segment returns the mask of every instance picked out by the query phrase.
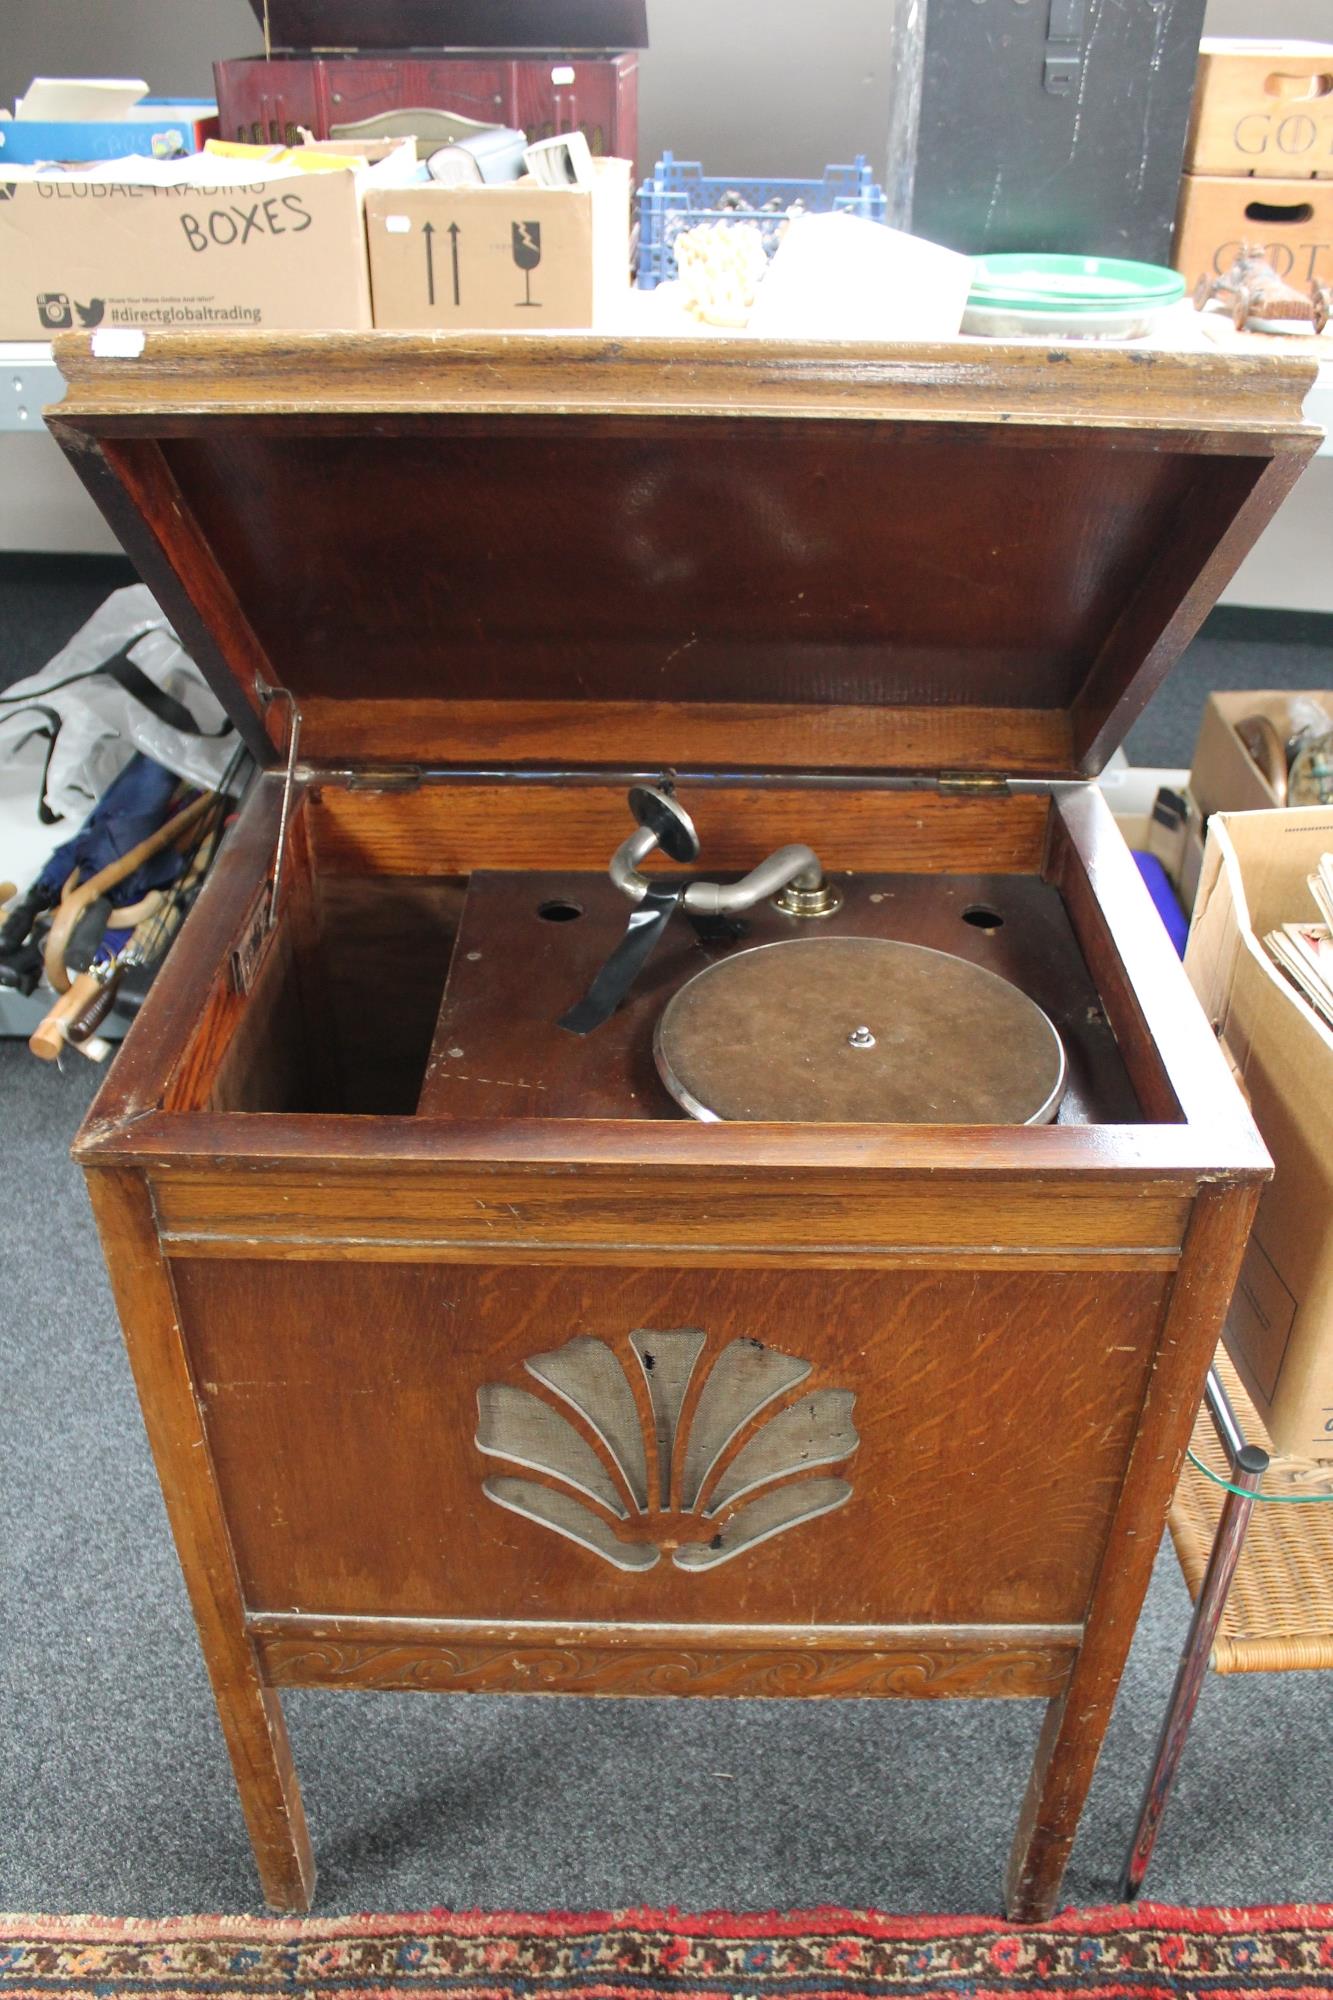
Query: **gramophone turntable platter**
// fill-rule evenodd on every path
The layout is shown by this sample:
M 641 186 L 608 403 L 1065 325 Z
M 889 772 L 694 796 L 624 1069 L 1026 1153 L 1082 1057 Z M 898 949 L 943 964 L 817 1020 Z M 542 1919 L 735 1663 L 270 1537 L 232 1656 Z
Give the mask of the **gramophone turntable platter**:
M 1066 1083 L 1066 1060 L 1060 1037 L 1044 1012 L 1012 983 L 969 961 L 935 950 L 894 940 L 835 936 L 777 942 L 737 953 L 706 968 L 677 991 L 660 1016 L 653 1044 L 657 1068 L 670 1094 L 694 1117 L 707 1121 L 1038 1124 L 1054 1118 Z

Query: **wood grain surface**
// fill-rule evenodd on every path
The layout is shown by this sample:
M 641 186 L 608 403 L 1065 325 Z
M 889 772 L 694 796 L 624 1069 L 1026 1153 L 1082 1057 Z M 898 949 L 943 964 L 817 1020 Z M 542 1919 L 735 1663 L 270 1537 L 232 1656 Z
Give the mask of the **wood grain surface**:
M 334 1622 L 267 1614 L 248 1621 L 266 1670 L 276 1685 L 480 1692 L 507 1691 L 634 1696 L 977 1698 L 1048 1698 L 1062 1692 L 1076 1653 L 1080 1628 L 921 1627 L 813 1634 L 808 1628 L 738 1633 L 721 1628 L 563 1628 L 549 1624 L 481 1629 L 424 1620 L 399 1622 L 344 1619 Z
M 1283 356 L 1255 365 L 1224 355 L 967 346 L 916 349 L 382 334 L 369 337 L 151 335 L 135 363 L 94 358 L 82 342 L 59 344 L 71 387 L 51 426 L 251 740 L 264 740 L 254 681 L 290 687 L 307 710 L 307 749 L 315 759 L 612 762 L 629 755 L 776 767 L 934 769 L 947 760 L 1052 777 L 1096 770 L 1165 673 L 1318 440 L 1298 410 L 1311 371 Z
M 182 1340 L 175 1296 L 157 1246 L 150 1191 L 140 1175 L 103 1169 L 90 1173 L 88 1184 L 150 1442 L 266 1899 L 276 1908 L 305 1909 L 314 1891 L 315 1865 L 281 1705 L 245 1627 L 242 1591 L 203 1418 Z
M 604 865 L 633 825 L 625 795 L 638 768 L 631 766 L 621 774 L 533 774 L 514 780 L 440 776 L 403 791 L 388 783 L 316 783 L 308 800 L 312 845 L 321 872 L 460 876 L 481 868 L 540 869 Z M 1039 871 L 1051 807 L 1042 789 L 1007 795 L 943 793 L 934 785 L 889 787 L 856 782 L 812 788 L 787 776 L 762 785 L 684 767 L 676 771 L 679 792 L 698 830 L 704 869 L 744 872 L 762 855 L 794 838 L 810 838 L 833 869 Z
M 1258 1199 L 1258 1187 L 1209 1185 L 1201 1188 L 1125 1466 L 1123 1482 L 1087 1610 L 1084 1640 L 1066 1688 L 1048 1707 L 1010 1857 L 1006 1897 L 1008 1914 L 1016 1921 L 1044 1921 L 1055 1904 L 1160 1542 L 1218 1332 L 1233 1290 Z
M 594 334 L 549 336 L 385 333 L 202 335 L 148 331 L 140 358 L 96 356 L 89 335 L 60 336 L 55 359 L 71 388 L 60 410 L 73 419 L 155 419 L 165 428 L 213 414 L 246 417 L 248 429 L 292 414 L 457 410 L 630 413 L 647 403 L 674 412 L 816 415 L 829 411 L 1005 421 L 1041 420 L 1066 429 L 1092 417 L 1140 430 L 1162 423 L 1190 435 L 1225 434 L 1228 448 L 1268 451 L 1285 437 L 1309 437 L 1301 407 L 1316 370 L 1313 358 L 1290 350 L 1260 357 L 1194 351 L 960 343 L 912 346 L 715 339 L 623 339 Z
M 1041 1272 L 702 1270 L 660 1262 L 645 1266 L 205 1261 L 175 1255 L 171 1268 L 248 1605 L 255 1610 L 374 1615 L 803 1625 L 1080 1622 L 1138 1415 L 1171 1276 L 1160 1271 Z M 576 1335 L 604 1340 L 623 1361 L 633 1328 L 701 1327 L 710 1361 L 731 1338 L 753 1339 L 812 1365 L 805 1387 L 853 1391 L 859 1444 L 849 1464 L 850 1503 L 712 1571 L 685 1572 L 664 1561 L 642 1573 L 625 1572 L 491 1502 L 481 1489 L 493 1466 L 475 1448 L 479 1388 L 494 1380 L 532 1388 L 525 1360 Z M 1014 1421 L 1017 1407 L 1042 1412 L 1040 1423 Z
M 1119 1183 L 1014 1170 L 1012 1151 L 993 1174 L 895 1173 L 889 1148 L 842 1169 L 814 1160 L 807 1164 L 712 1165 L 698 1158 L 673 1167 L 643 1160 L 657 1145 L 640 1139 L 638 1159 L 617 1163 L 548 1160 L 512 1167 L 479 1158 L 405 1173 L 364 1161 L 359 1171 L 332 1171 L 315 1157 L 319 1135 L 306 1133 L 306 1159 L 263 1163 L 252 1154 L 153 1173 L 159 1226 L 173 1254 L 317 1258 L 340 1248 L 359 1259 L 418 1253 L 581 1251 L 612 1257 L 670 1250 L 701 1262 L 751 1255 L 764 1261 L 901 1260 L 945 1254 L 983 1263 L 1009 1256 L 1017 1260 L 1174 1263 L 1194 1198 L 1188 1184 L 1122 1173 Z M 761 1128 L 778 1154 L 789 1127 Z
M 303 738 L 309 756 L 326 765 L 418 764 L 424 757 L 480 766 L 565 764 L 574 759 L 633 767 L 930 772 L 964 769 L 1043 775 L 1073 767 L 1071 719 L 1058 709 L 983 707 L 968 702 L 955 709 L 839 701 L 580 700 L 575 714 L 568 700 L 407 699 L 390 701 L 316 696 L 302 700 Z

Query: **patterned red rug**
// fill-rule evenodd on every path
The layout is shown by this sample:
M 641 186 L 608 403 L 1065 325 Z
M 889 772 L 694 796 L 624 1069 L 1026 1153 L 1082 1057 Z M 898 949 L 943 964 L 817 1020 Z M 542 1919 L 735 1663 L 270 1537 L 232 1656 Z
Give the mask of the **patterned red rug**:
M 1333 1994 L 1333 1905 L 1198 1911 L 1143 1904 L 1135 1909 L 1066 1913 L 1042 1927 L 1015 1929 L 993 1919 L 905 1917 L 831 1909 L 771 1916 L 656 1913 L 519 1915 L 512 1913 L 368 1915 L 331 1919 L 0 1917 L 0 1992 L 10 2000 L 66 1995 L 157 2000 L 254 2000 L 273 1995 L 330 1996 L 330 2000 L 412 1995 L 414 2000 L 529 2000 L 549 1994 L 592 2000 L 661 1994 L 676 2000 L 793 2000 L 888 1995 L 914 2000 L 1000 2000 L 1009 1995 L 1099 1996 L 1099 2000 L 1167 2000 L 1167 1996 L 1278 2000 Z

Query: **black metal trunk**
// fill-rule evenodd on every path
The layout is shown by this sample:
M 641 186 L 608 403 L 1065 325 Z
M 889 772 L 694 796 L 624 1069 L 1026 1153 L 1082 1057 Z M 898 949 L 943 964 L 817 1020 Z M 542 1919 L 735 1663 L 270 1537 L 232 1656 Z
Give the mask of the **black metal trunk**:
M 891 222 L 965 253 L 1018 250 L 1099 254 L 1168 263 L 1205 0 L 931 0 L 894 0 L 893 87 L 887 181 Z

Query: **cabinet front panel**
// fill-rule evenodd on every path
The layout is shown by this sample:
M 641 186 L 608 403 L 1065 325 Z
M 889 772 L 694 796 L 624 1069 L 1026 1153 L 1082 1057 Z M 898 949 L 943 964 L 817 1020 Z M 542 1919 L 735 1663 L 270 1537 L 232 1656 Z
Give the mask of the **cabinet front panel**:
M 802 1271 L 175 1259 L 171 1269 L 248 1604 L 255 1610 L 454 1618 L 790 1624 L 794 1625 L 1080 1621 L 1133 1434 L 1171 1277 L 1160 1272 Z

